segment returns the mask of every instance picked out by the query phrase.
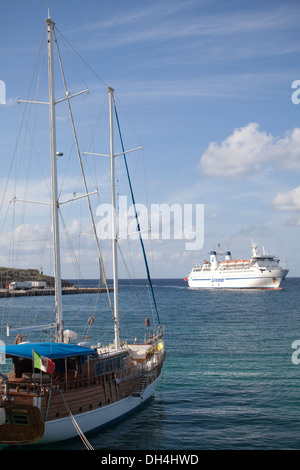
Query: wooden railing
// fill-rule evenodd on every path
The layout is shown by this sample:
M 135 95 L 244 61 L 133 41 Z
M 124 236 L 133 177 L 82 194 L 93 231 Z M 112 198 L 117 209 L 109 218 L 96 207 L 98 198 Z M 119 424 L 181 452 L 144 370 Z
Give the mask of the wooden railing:
M 46 394 L 52 389 L 53 392 L 63 390 L 69 390 L 77 388 L 82 388 L 95 385 L 99 385 L 112 376 L 119 383 L 134 379 L 147 373 L 158 366 L 163 361 L 165 354 L 164 352 L 159 352 L 152 355 L 151 361 L 148 361 L 134 364 L 125 368 L 117 370 L 113 370 L 105 374 L 98 375 L 87 377 L 78 377 L 75 379 L 68 379 L 68 377 L 64 376 L 59 380 L 57 379 L 45 378 L 45 376 L 37 377 L 33 380 L 32 378 L 10 378 L 7 383 L 7 390 L 8 394 L 19 394 L 36 396 L 40 396 Z

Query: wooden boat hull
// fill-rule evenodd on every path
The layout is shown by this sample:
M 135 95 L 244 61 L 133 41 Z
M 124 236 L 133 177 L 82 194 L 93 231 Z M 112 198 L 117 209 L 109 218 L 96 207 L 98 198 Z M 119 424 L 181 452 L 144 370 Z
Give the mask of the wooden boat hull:
M 0 424 L 0 443 L 5 445 L 42 444 L 48 444 L 68 440 L 98 429 L 120 419 L 140 406 L 153 395 L 161 373 L 163 359 L 144 374 L 128 380 L 116 377 L 114 373 L 91 379 L 89 385 L 85 383 L 87 379 L 77 382 L 78 388 L 73 388 L 71 382 L 68 389 L 62 387 L 63 383 L 57 386 L 41 385 L 40 391 L 36 385 L 22 383 L 15 379 L 11 379 L 10 385 L 16 387 L 9 392 L 9 398 L 5 403 L 6 420 L 1 419 L 4 424 Z M 35 392 L 31 393 L 34 387 Z
M 85 412 L 74 416 L 76 422 L 83 434 L 96 430 L 117 420 L 123 417 L 136 409 L 148 400 L 154 394 L 159 378 L 158 378 L 146 388 L 143 393 L 129 396 L 125 398 L 95 410 Z M 78 433 L 70 416 L 56 420 L 45 422 L 45 431 L 43 436 L 36 444 L 49 444 L 78 437 Z
M 8 445 L 19 445 L 33 443 L 38 441 L 43 437 L 45 429 L 44 421 L 40 410 L 38 407 L 30 405 L 16 404 L 7 403 L 4 407 L 6 415 L 6 422 L 0 426 L 0 443 Z

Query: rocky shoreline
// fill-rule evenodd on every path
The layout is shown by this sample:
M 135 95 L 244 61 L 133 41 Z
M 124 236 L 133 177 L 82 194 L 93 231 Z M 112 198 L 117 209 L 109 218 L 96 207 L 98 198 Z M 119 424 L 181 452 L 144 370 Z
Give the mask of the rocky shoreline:
M 54 287 L 54 277 L 41 273 L 38 269 L 20 269 L 14 268 L 0 267 L 0 289 L 5 289 L 11 282 L 15 281 L 19 282 L 34 281 L 43 281 L 47 283 L 47 287 Z M 62 287 L 73 287 L 73 285 L 70 281 L 62 280 Z

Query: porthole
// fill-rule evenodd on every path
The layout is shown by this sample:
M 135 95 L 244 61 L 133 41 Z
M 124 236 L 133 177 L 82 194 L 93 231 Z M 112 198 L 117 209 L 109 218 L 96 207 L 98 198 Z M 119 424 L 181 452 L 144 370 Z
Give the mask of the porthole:
M 102 406 L 102 402 L 100 400 L 98 403 L 99 408 L 100 407 Z
M 93 409 L 92 408 L 92 404 L 89 404 L 89 410 Z
M 55 416 L 57 419 L 59 416 L 59 411 L 56 411 Z

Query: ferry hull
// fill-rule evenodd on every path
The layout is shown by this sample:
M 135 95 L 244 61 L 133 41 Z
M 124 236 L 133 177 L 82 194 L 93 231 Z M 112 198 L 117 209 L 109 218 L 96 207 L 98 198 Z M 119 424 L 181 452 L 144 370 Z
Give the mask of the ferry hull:
M 233 260 L 229 251 L 225 253 L 222 252 L 217 254 L 225 255 L 225 260 L 220 262 L 215 251 L 211 251 L 209 261 L 204 261 L 203 265 L 194 267 L 186 279 L 190 288 L 207 288 L 252 289 L 279 289 L 281 283 L 285 278 L 288 273 L 288 269 L 283 269 L 279 264 L 280 260 L 272 255 L 268 255 L 265 250 L 261 255 L 256 244 L 251 238 L 252 246 L 252 255 L 251 259 L 237 259 Z
M 218 273 L 210 278 L 203 276 L 203 278 L 199 277 L 195 278 L 189 277 L 188 282 L 189 287 L 194 288 L 224 288 L 251 289 L 276 289 L 280 288 L 280 284 L 285 278 L 288 271 L 283 269 L 280 273 L 276 272 L 272 273 L 268 273 L 267 275 L 247 276 L 239 278 L 229 277 L 223 274 Z

